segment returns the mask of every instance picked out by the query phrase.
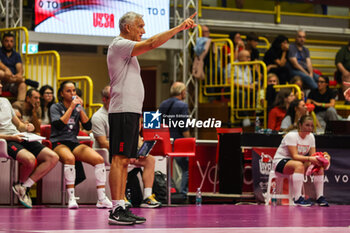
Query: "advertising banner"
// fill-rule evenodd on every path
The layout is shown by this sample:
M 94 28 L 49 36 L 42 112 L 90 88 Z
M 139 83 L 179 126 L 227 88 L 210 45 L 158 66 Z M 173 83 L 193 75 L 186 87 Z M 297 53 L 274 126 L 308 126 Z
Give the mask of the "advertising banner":
M 118 22 L 120 17 L 127 12 L 132 11 L 143 15 L 143 19 L 145 23 L 145 33 L 142 38 L 148 38 L 154 35 L 169 29 L 169 14 L 170 4 L 169 0 L 82 0 L 35 0 L 35 32 L 54 33 L 73 34 L 84 35 L 107 36 L 114 36 L 119 35 L 119 27 Z

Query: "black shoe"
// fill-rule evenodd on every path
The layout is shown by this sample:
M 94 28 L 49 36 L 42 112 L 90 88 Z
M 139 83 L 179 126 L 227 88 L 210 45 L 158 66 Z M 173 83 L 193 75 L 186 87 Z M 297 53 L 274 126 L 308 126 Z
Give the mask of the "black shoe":
M 134 215 L 127 206 L 126 209 L 127 210 L 125 210 L 128 217 L 129 217 L 134 219 L 136 224 L 140 224 L 146 222 L 146 218 Z
M 319 197 L 316 201 L 316 203 L 320 206 L 325 207 L 329 207 L 329 205 L 324 196 Z
M 131 217 L 123 207 L 119 206 L 113 211 L 114 210 L 110 210 L 109 218 L 108 219 L 108 223 L 111 225 L 132 225 L 136 223 L 135 218 Z
M 312 204 L 309 200 L 305 200 L 301 195 L 298 199 L 299 200 L 294 200 L 294 206 L 300 206 L 307 207 L 312 206 Z

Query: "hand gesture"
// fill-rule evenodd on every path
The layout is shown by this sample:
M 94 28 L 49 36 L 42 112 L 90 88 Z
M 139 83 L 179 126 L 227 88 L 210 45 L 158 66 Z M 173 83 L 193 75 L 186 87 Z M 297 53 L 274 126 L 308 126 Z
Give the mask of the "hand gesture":
M 289 49 L 289 44 L 287 43 L 282 43 L 282 50 L 284 51 L 288 51 Z
M 240 39 L 237 44 L 238 49 L 239 48 L 243 48 L 244 49 L 245 48 L 245 44 L 244 44 L 243 40 Z
M 40 102 L 38 101 L 34 103 L 32 103 L 33 109 L 33 111 L 37 111 L 40 106 Z
M 180 25 L 181 30 L 186 30 L 190 28 L 193 28 L 197 26 L 193 20 L 194 16 L 198 13 L 196 12 L 188 18 L 182 23 Z

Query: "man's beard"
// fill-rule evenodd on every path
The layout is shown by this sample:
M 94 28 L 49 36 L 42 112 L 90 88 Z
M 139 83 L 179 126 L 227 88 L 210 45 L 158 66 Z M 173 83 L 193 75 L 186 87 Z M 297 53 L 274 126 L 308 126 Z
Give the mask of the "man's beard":
M 13 48 L 9 49 L 8 49 L 5 47 L 2 48 L 5 52 L 9 53 L 7 52 L 12 52 L 13 50 Z

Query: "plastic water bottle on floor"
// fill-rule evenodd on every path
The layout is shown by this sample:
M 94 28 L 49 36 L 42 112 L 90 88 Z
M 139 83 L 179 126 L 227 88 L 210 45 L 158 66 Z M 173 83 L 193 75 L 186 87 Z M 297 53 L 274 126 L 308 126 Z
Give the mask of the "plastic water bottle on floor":
M 260 121 L 259 116 L 257 116 L 255 122 L 255 133 L 260 133 L 260 128 L 261 130 L 260 125 Z
M 131 203 L 131 191 L 129 187 L 126 191 L 126 196 L 127 200 Z
M 196 206 L 201 206 L 202 204 L 202 194 L 200 188 L 197 188 L 196 197 Z
M 277 206 L 277 202 L 276 191 L 276 183 L 274 182 L 272 186 L 272 190 L 271 205 L 273 206 Z

